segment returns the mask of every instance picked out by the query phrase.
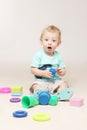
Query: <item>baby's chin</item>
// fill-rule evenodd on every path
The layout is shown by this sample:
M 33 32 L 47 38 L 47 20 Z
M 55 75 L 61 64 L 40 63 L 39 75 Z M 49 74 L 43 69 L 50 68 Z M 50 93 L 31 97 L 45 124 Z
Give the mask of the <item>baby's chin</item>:
M 52 56 L 54 53 L 52 49 L 47 49 L 46 52 L 48 55 Z

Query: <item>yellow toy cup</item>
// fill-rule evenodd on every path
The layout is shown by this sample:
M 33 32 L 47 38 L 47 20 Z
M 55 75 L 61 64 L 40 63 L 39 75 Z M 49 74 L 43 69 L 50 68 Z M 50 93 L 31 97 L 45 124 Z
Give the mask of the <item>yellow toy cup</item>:
M 26 108 L 30 108 L 35 106 L 39 104 L 38 100 L 33 96 L 25 96 L 23 97 L 21 103 L 22 101 L 22 106 Z
M 11 92 L 14 93 L 19 93 L 23 91 L 23 87 L 21 86 L 12 86 L 11 88 Z

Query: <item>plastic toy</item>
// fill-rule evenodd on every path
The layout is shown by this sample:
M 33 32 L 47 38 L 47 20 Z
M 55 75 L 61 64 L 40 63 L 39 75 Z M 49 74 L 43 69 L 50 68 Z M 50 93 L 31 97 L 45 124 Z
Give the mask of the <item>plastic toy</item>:
M 22 110 L 18 110 L 18 111 L 13 112 L 13 116 L 19 118 L 25 117 L 29 114 L 27 112 Z
M 38 113 L 34 115 L 33 118 L 35 121 L 40 121 L 38 122 L 47 121 L 51 119 L 51 118 L 49 114 L 45 113 Z
M 21 86 L 12 86 L 11 89 L 12 96 L 21 96 L 22 95 L 23 87 Z
M 39 104 L 38 100 L 34 97 L 32 96 L 25 96 L 22 98 L 22 102 L 21 102 L 23 107 L 28 108 L 33 107 Z
M 9 93 L 11 93 L 11 88 L 7 87 L 2 87 L 4 88 L 0 88 L 0 93 L 4 94 Z
M 50 104 L 51 105 L 57 105 L 58 101 L 58 95 L 50 95 L 49 92 L 44 91 L 37 89 L 34 91 L 34 96 L 39 102 L 39 104 L 44 105 Z
M 15 93 L 11 93 L 11 96 L 21 96 L 22 94 L 22 92 L 19 92 Z
M 56 95 L 52 95 L 50 99 L 49 104 L 53 106 L 57 105 L 58 101 L 58 96 Z
M 35 89 L 34 92 L 34 96 L 38 101 L 39 95 L 39 94 L 43 91 L 39 89 Z
M 71 106 L 75 106 L 79 107 L 83 105 L 83 99 L 81 98 L 71 98 L 70 100 L 70 104 Z
M 41 70 L 45 70 L 52 67 L 52 65 L 50 64 L 46 64 L 38 68 Z M 39 79 L 43 78 L 40 76 L 34 76 L 37 77 Z
M 61 101 L 64 100 L 68 100 L 72 97 L 73 93 L 72 89 L 70 88 L 66 88 L 62 90 L 61 90 L 54 95 L 57 95 L 59 100 Z
M 21 92 L 22 92 L 23 88 L 22 86 L 12 86 L 11 88 L 11 92 L 16 92 L 14 93 Z
M 51 68 L 48 70 L 52 73 L 53 77 L 55 76 L 56 72 L 57 71 L 53 68 Z
M 49 103 L 50 97 L 51 97 L 49 93 L 45 91 L 43 91 L 39 94 L 39 98 L 38 101 L 39 99 L 39 104 L 44 105 L 50 104 Z
M 22 100 L 19 98 L 12 98 L 11 97 L 10 102 L 17 103 L 15 102 L 20 102 Z

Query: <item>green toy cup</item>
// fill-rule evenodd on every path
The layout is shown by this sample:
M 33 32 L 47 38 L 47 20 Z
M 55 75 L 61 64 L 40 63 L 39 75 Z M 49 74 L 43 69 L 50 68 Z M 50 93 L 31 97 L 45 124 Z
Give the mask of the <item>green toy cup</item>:
M 30 108 L 35 106 L 39 104 L 38 100 L 33 96 L 25 96 L 23 97 L 21 103 L 22 101 L 22 106 L 26 108 Z
M 58 101 L 58 96 L 56 95 L 52 95 L 49 102 L 50 105 L 53 106 L 57 105 Z

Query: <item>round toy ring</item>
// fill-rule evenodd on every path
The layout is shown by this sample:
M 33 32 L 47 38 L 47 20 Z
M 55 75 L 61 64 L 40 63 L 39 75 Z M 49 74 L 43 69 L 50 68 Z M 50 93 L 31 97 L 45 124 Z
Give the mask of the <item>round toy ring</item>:
M 11 92 L 11 88 L 5 87 L 1 88 L 0 89 L 0 93 L 6 94 L 4 93 L 10 93 Z
M 39 122 L 43 121 L 47 121 L 51 119 L 49 114 L 43 113 L 38 113 L 34 115 L 33 118 L 35 121 L 41 121 Z
M 11 97 L 10 102 L 15 102 L 13 103 L 19 102 L 22 100 L 19 98 L 12 98 Z
M 13 114 L 13 116 L 19 118 L 26 117 L 27 116 L 27 112 L 26 111 L 18 110 L 17 112 L 16 110 Z

